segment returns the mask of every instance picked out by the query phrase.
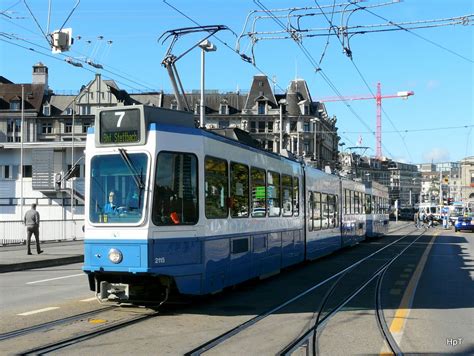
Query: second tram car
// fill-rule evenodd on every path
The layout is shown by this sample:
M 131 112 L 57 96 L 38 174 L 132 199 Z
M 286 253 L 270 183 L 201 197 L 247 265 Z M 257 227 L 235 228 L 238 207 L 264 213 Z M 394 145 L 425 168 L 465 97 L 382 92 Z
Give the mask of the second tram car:
M 271 153 L 202 129 L 195 128 L 193 114 L 138 105 L 126 107 L 100 109 L 97 114 L 94 128 L 88 132 L 86 148 L 86 188 L 85 259 L 83 269 L 88 275 L 90 287 L 101 300 L 137 302 L 166 298 L 170 291 L 191 295 L 209 294 L 252 278 L 263 277 L 277 273 L 283 268 L 310 259 L 314 259 L 363 240 L 368 226 L 364 205 L 367 196 L 363 184 L 343 179 L 306 166 L 300 162 Z

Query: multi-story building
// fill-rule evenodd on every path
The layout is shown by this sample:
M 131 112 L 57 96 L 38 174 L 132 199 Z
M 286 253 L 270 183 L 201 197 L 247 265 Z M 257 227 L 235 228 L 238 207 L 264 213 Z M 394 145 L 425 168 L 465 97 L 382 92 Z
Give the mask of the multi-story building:
M 460 193 L 462 202 L 471 207 L 472 210 L 474 210 L 474 156 L 464 158 L 460 163 L 461 167 L 461 174 Z
M 157 92 L 130 94 L 120 89 L 113 80 L 105 80 L 98 74 L 75 95 L 57 95 L 48 88 L 48 68 L 42 64 L 34 64 L 32 83 L 24 84 L 15 84 L 0 76 L 0 213 L 4 219 L 17 220 L 21 218 L 24 206 L 35 202 L 43 212 L 43 219 L 71 219 L 83 216 L 84 168 L 82 160 L 87 130 L 93 124 L 96 111 L 99 107 L 142 104 L 174 109 L 178 106 L 173 95 Z M 206 120 L 205 124 L 207 129 L 230 128 L 239 128 L 248 132 L 264 149 L 294 156 L 320 168 L 330 167 L 334 169 L 337 163 L 339 138 L 337 134 L 336 118 L 329 117 L 323 104 L 313 102 L 305 81 L 300 79 L 291 82 L 285 94 L 274 94 L 266 76 L 258 75 L 253 78 L 250 91 L 246 94 L 236 93 L 206 93 L 205 112 Z M 187 98 L 199 122 L 200 95 L 190 93 Z
M 398 205 L 399 208 L 413 208 L 420 202 L 421 182 L 420 172 L 418 172 L 416 165 L 398 162 L 385 158 L 380 159 L 367 157 L 352 153 L 342 153 L 341 156 L 342 169 L 341 170 L 342 174 L 351 178 L 360 180 L 364 182 L 371 181 L 375 181 L 389 188 L 390 202 L 392 206 Z

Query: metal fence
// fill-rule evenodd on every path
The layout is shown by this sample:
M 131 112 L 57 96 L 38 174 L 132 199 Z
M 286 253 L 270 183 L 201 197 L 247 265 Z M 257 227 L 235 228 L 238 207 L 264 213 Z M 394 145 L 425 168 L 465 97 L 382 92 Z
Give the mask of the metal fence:
M 39 232 L 40 234 L 40 241 L 55 241 L 80 240 L 84 238 L 84 233 L 82 229 L 84 224 L 84 219 L 76 219 L 72 220 L 41 220 Z M 0 245 L 19 244 L 26 242 L 26 228 L 22 221 L 17 220 L 15 221 L 0 221 Z

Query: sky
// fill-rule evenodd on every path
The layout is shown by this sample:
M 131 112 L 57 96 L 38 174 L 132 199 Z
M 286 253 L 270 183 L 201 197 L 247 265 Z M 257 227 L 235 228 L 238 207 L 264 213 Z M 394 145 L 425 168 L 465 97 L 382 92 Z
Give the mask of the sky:
M 49 87 L 58 94 L 76 93 L 99 72 L 106 79 L 114 79 L 120 88 L 131 92 L 161 90 L 172 93 L 168 74 L 161 64 L 171 40 L 158 40 L 168 30 L 199 25 L 226 25 L 230 30 L 222 30 L 209 39 L 217 46 L 217 52 L 206 53 L 206 88 L 224 92 L 249 90 L 254 75 L 264 73 L 273 82 L 276 93 L 284 93 L 290 81 L 298 77 L 306 80 L 313 100 L 372 96 L 376 93 L 377 83 L 381 83 L 382 95 L 390 96 L 402 91 L 415 91 L 408 99 L 390 98 L 382 100 L 382 155 L 401 162 L 414 163 L 458 161 L 474 154 L 474 16 L 469 24 L 398 31 L 383 31 L 353 35 L 349 41 L 352 59 L 343 53 L 343 43 L 347 48 L 347 39 L 327 35 L 330 22 L 339 28 L 344 25 L 366 30 L 383 29 L 372 25 L 392 22 L 405 29 L 415 21 L 441 19 L 474 14 L 474 0 L 406 0 L 389 5 L 350 12 L 332 14 L 333 4 L 345 3 L 337 0 L 168 0 L 164 1 L 144 0 L 127 1 L 123 0 L 0 0 L 0 74 L 15 83 L 31 83 L 32 66 L 39 61 L 49 67 Z M 376 104 L 375 99 L 326 102 L 329 117 L 336 116 L 338 131 L 345 149 L 371 156 L 375 156 Z M 200 89 L 201 52 L 196 48 L 182 56 L 176 63 L 185 91 Z M 77 3 L 77 7 L 67 21 L 64 28 L 72 28 L 74 42 L 69 52 L 53 54 L 42 32 L 47 33 L 49 1 L 51 5 L 49 32 L 60 29 Z M 327 16 L 313 16 L 289 17 L 294 29 L 299 24 L 299 34 L 320 34 L 313 37 L 303 37 L 298 41 L 285 38 L 289 11 L 275 11 L 275 9 L 308 8 L 291 12 L 292 16 L 321 13 L 320 6 Z M 171 52 L 178 57 L 204 38 L 203 32 L 180 37 Z M 83 62 L 89 59 L 104 66 L 102 70 L 84 64 L 81 69 L 65 62 L 66 57 Z M 389 2 L 368 0 L 357 4 L 364 7 Z M 254 65 L 243 60 L 239 54 L 253 57 Z M 256 32 L 257 41 L 250 41 L 249 32 Z M 283 15 L 276 19 L 270 15 Z

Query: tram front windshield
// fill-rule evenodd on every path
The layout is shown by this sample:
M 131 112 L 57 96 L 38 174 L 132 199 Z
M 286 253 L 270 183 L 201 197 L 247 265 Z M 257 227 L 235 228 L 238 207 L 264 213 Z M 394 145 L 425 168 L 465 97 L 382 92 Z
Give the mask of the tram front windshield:
M 91 161 L 90 178 L 90 194 L 89 217 L 91 223 L 102 223 L 106 224 L 115 223 L 137 223 L 142 219 L 144 208 L 144 190 L 148 157 L 142 153 L 128 153 L 122 149 L 119 154 L 94 156 Z

